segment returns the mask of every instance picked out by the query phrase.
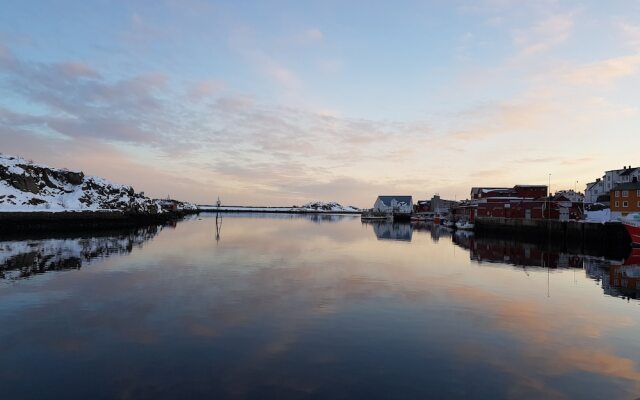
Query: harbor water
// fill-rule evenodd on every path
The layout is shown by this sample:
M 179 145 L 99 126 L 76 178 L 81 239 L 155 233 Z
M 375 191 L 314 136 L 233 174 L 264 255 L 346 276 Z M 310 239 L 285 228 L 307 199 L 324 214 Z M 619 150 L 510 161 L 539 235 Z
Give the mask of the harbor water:
M 502 238 L 486 238 L 423 223 L 362 222 L 358 216 L 263 214 L 202 214 L 172 225 L 120 230 L 0 238 L 0 388 L 4 399 L 199 399 L 325 399 L 446 399 L 604 399 L 631 399 L 640 397 L 640 257 L 632 252 L 612 256 L 576 252 Z

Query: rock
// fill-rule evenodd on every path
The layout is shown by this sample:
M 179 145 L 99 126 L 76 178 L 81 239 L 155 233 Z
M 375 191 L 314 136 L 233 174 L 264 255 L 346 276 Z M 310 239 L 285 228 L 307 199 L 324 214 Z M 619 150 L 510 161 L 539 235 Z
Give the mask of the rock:
M 82 184 L 84 177 L 85 176 L 83 172 L 75 172 L 67 171 L 65 175 L 66 175 L 66 178 L 67 182 L 73 185 L 78 185 Z
M 40 189 L 35 180 L 32 176 L 11 174 L 9 181 L 12 186 L 21 191 L 25 192 L 29 192 L 35 194 L 39 193 Z
M 33 205 L 43 204 L 47 202 L 46 201 L 36 198 L 31 198 L 28 203 L 28 204 Z

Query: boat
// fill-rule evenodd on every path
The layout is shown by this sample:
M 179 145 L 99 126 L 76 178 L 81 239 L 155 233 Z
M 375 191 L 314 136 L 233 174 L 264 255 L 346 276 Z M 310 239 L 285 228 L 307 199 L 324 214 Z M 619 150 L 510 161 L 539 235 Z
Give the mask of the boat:
M 388 215 L 368 215 L 362 214 L 361 216 L 361 220 L 385 220 L 392 219 L 392 216 Z
M 640 213 L 633 213 L 624 218 L 622 218 L 622 222 L 624 226 L 628 232 L 632 242 L 632 246 L 640 246 Z
M 390 215 L 385 213 L 378 212 L 374 212 L 374 210 L 372 209 L 363 210 L 361 214 L 361 220 L 385 220 L 389 219 Z
M 473 230 L 474 228 L 474 224 L 469 222 L 470 221 L 458 221 L 455 225 L 457 229 L 462 230 Z
M 422 221 L 433 221 L 436 214 L 432 212 L 420 212 L 413 215 L 414 216 L 420 218 L 419 220 Z

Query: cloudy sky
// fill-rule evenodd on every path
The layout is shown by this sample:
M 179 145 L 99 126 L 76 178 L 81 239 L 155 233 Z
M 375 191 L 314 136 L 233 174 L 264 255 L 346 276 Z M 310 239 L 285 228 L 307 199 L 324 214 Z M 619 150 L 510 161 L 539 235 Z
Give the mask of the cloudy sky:
M 378 194 L 411 194 L 422 199 L 437 193 L 450 198 L 467 198 L 472 185 L 546 184 L 551 172 L 552 190 L 583 186 L 606 170 L 640 162 L 640 1 L 526 1 L 504 0 L 456 1 L 207 1 L 203 0 L 91 1 L 1 1 L 0 6 L 0 151 L 128 184 L 151 195 L 210 203 L 219 195 L 226 204 L 293 205 L 314 199 L 370 207 Z

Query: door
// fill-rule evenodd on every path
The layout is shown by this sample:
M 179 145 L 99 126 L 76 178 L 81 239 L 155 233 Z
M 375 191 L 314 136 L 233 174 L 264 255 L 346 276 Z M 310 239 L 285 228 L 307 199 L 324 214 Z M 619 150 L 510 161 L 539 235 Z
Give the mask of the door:
M 569 220 L 569 209 L 565 207 L 560 207 L 559 210 L 559 218 L 561 221 L 565 221 Z
M 525 219 L 530 220 L 531 218 L 531 209 L 526 209 L 525 212 Z

